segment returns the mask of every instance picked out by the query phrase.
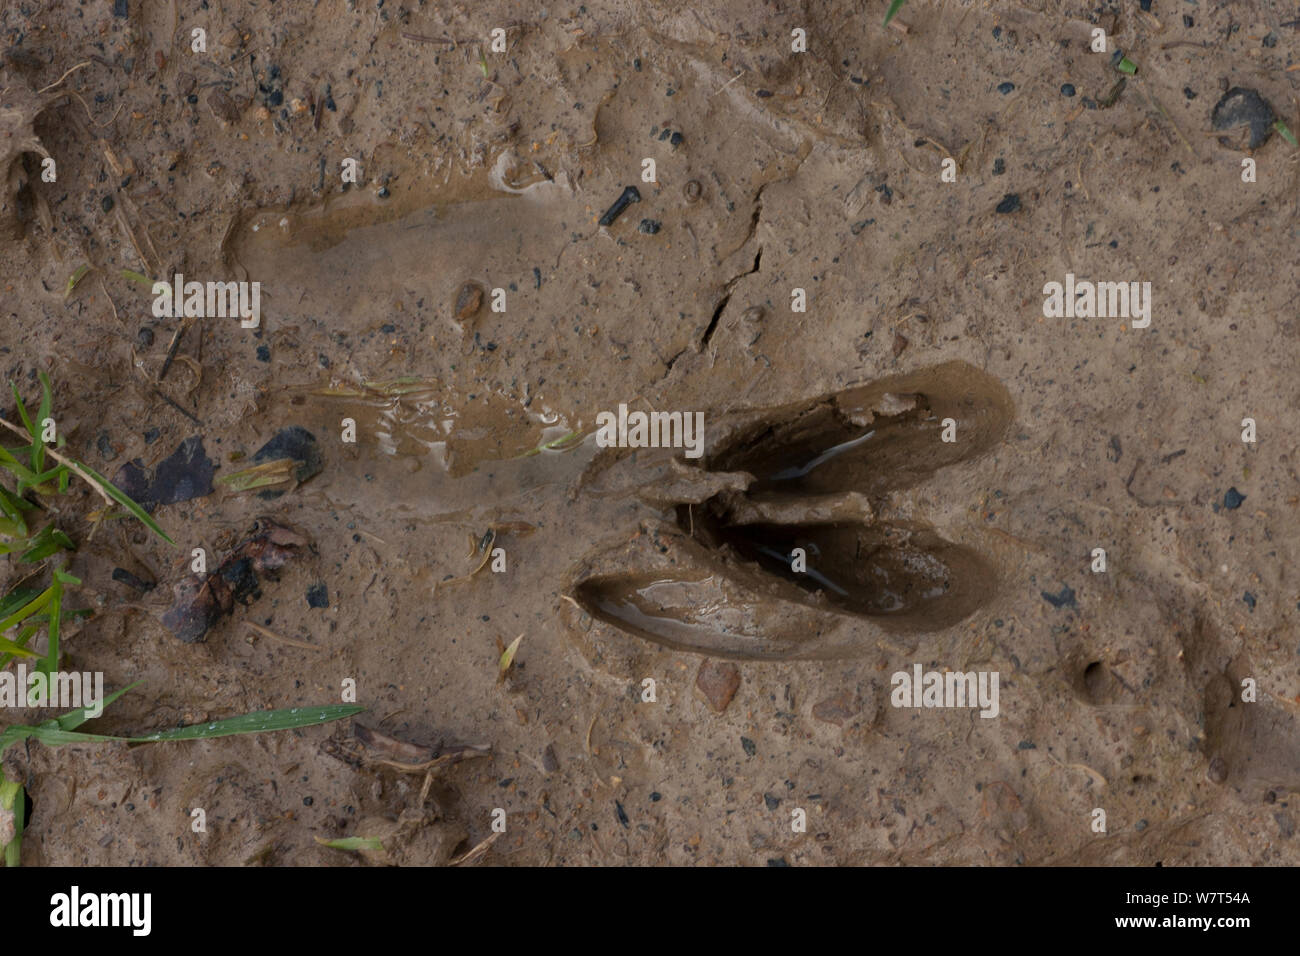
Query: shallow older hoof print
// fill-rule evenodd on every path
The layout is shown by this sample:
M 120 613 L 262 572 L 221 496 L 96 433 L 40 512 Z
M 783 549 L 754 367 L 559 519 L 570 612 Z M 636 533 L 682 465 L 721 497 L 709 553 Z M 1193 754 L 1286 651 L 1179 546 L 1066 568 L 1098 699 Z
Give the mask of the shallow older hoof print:
M 948 541 L 923 522 L 880 520 L 885 494 L 919 483 L 941 468 L 981 454 L 999 443 L 1013 415 L 1009 398 L 998 382 L 962 362 L 948 365 L 839 392 L 809 403 L 737 415 L 721 426 L 704 470 L 729 476 L 709 498 L 680 500 L 669 509 L 672 522 L 651 526 L 627 544 L 598 554 L 580 573 L 572 596 L 595 618 L 616 629 L 670 648 L 732 658 L 771 659 L 846 657 L 869 651 L 883 632 L 931 632 L 953 626 L 988 601 L 995 592 L 996 574 L 992 562 L 971 548 Z

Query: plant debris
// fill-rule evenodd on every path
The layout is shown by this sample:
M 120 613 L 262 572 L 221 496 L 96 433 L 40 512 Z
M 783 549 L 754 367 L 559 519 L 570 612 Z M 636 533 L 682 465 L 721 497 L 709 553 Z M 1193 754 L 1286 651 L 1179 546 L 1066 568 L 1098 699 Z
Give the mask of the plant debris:
M 236 603 L 248 604 L 260 596 L 260 575 L 276 571 L 308 545 L 308 538 L 268 518 L 262 518 L 255 524 L 248 537 L 223 560 L 217 570 L 205 576 L 191 575 L 173 586 L 174 603 L 161 619 L 163 623 L 181 642 L 192 643 L 204 640 L 208 631 L 226 615 L 232 612 Z

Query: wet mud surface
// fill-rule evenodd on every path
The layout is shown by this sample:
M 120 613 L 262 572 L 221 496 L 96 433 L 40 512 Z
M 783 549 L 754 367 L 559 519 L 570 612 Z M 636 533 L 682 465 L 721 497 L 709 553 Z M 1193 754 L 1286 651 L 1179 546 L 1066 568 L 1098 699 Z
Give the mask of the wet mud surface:
M 144 681 L 101 721 L 103 733 L 146 732 L 253 710 L 334 702 L 350 677 L 367 712 L 353 725 L 148 747 L 11 748 L 3 764 L 33 795 L 25 864 L 1044 864 L 1296 863 L 1300 681 L 1295 344 L 1298 154 L 1245 93 L 1215 109 L 1238 86 L 1298 130 L 1296 33 L 1268 3 L 1199 7 L 1193 28 L 1172 5 L 906 5 L 906 32 L 881 26 L 882 11 L 841 4 L 611 2 L 535 11 L 504 3 L 199 5 L 7 4 L 1 12 L 0 365 L 28 396 L 48 368 L 68 450 L 106 475 L 133 468 L 174 550 L 124 520 L 92 527 L 93 495 L 76 485 L 61 514 L 80 548 L 71 566 L 93 615 L 64 634 L 67 669 L 104 671 L 109 688 Z M 150 291 L 123 274 L 262 283 L 261 323 L 154 318 Z M 619 407 L 704 413 L 706 454 L 596 447 L 596 414 Z M 1000 673 L 1001 713 L 891 707 L 891 674 L 924 668 Z M 1152 283 L 1152 326 L 1117 318 L 1043 318 L 1043 287 L 1066 276 Z M 197 607 L 190 548 L 205 547 L 215 569 L 268 520 L 303 543 L 268 576 L 224 581 L 228 599 Z M 276 461 L 294 474 L 270 499 L 222 479 Z M 1099 24 L 1139 67 L 1108 103 L 1119 74 L 1087 41 Z M 359 857 L 317 844 L 382 826 L 388 858 Z M 201 453 L 212 469 L 178 492 L 150 484 Z M 166 626 L 179 587 L 189 603 L 187 643 Z M 274 442 L 289 427 L 311 433 L 312 452 Z M 508 830 L 471 858 L 500 807 Z M 512 669 L 499 681 L 501 648 L 523 634 Z M 188 51 L 192 27 L 207 28 L 207 54 Z M 808 53 L 790 54 L 792 28 L 808 30 Z M 43 155 L 57 158 L 58 182 L 40 181 Z M 640 197 L 600 224 L 629 185 Z M 192 808 L 206 809 L 208 833 L 189 831 Z M 1107 809 L 1108 833 L 1091 832 L 1093 808 Z M 790 832 L 794 807 L 808 811 L 807 833 Z M 508 51 L 492 53 L 487 32 L 500 25 Z M 343 159 L 358 160 L 358 182 L 341 182 Z

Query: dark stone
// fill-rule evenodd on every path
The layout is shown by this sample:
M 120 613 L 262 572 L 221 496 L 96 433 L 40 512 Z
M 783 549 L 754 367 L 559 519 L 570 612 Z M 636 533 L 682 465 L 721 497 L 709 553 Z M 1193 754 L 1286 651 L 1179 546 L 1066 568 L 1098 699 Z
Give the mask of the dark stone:
M 206 456 L 201 436 L 193 436 L 184 440 L 172 455 L 158 464 L 150 489 L 150 497 L 158 504 L 172 504 L 206 496 L 213 491 L 212 482 L 215 470 L 213 462 Z
M 233 599 L 242 605 L 247 605 L 259 594 L 258 581 L 252 561 L 249 557 L 240 557 L 235 560 L 224 562 L 218 572 L 222 581 L 226 584 Z
M 257 347 L 256 352 L 256 356 L 258 360 L 265 363 L 269 363 L 271 359 L 271 355 L 269 346 L 262 344 Z
M 1071 83 L 1065 83 L 1060 88 L 1061 94 L 1066 97 L 1074 97 L 1076 94 L 1076 89 Z
M 155 587 L 156 583 L 145 582 L 133 573 L 123 568 L 115 567 L 112 573 L 112 579 L 125 584 L 134 589 L 142 593 L 146 593 Z
M 743 736 L 740 738 L 742 747 L 747 756 L 753 757 L 756 753 L 756 745 L 754 741 L 749 738 Z
M 1008 214 L 1016 212 L 1021 208 L 1021 204 L 1019 195 L 1014 193 L 1007 193 L 996 207 L 995 212 L 999 214 Z
M 122 466 L 112 481 L 116 486 L 147 511 L 152 512 L 159 504 L 172 504 L 199 498 L 211 494 L 215 465 L 206 455 L 201 436 L 193 436 L 183 441 L 172 454 L 161 462 L 151 476 L 138 458 Z
M 149 349 L 154 343 L 155 339 L 155 335 L 152 329 L 146 326 L 139 329 L 137 333 L 137 343 L 141 349 Z
M 306 599 L 310 608 L 329 608 L 329 601 L 327 585 L 322 582 L 309 587 L 306 593 Z
M 1059 594 L 1054 594 L 1044 591 L 1040 592 L 1042 597 L 1053 606 L 1059 609 L 1065 607 L 1076 608 L 1076 593 L 1068 586 L 1063 586 Z
M 1007 95 L 1015 90 L 1015 85 L 1007 80 L 998 85 L 997 90 L 1001 95 Z
M 1252 150 L 1259 148 L 1270 136 L 1277 117 L 1271 105 L 1254 89 L 1233 86 L 1219 101 L 1213 109 L 1211 118 L 1214 129 L 1222 131 L 1248 126 L 1250 131 L 1248 148 Z M 1221 143 L 1226 141 L 1221 137 Z
M 293 425 L 282 429 L 256 452 L 251 461 L 256 464 L 284 459 L 296 460 L 299 464 L 294 473 L 295 479 L 301 484 L 323 470 L 323 459 L 316 439 L 310 432 L 300 426 Z M 284 494 L 283 490 L 269 489 L 258 493 L 265 500 L 271 500 Z
M 649 219 L 642 219 L 638 228 L 641 233 L 653 235 L 658 233 L 661 227 L 661 223 L 657 221 Z
M 1234 487 L 1230 487 L 1223 497 L 1223 508 L 1230 510 L 1235 510 L 1243 503 L 1247 496 L 1241 493 Z

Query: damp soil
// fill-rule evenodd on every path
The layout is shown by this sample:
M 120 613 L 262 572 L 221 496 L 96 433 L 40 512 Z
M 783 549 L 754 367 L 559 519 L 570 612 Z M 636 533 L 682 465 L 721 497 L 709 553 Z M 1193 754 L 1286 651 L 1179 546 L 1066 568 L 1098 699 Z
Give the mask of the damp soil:
M 1300 784 L 1300 674 L 1295 404 L 1297 151 L 1262 125 L 1266 112 L 1298 130 L 1294 33 L 1262 2 L 1204 9 L 1187 28 L 1173 7 L 906 5 L 897 30 L 853 4 L 621 0 L 526 12 L 519 4 L 174 4 L 6 4 L 1 12 L 0 366 L 27 393 L 49 368 L 68 450 L 106 475 L 130 465 L 155 482 L 177 448 L 202 449 L 214 473 L 152 500 L 174 550 L 123 520 L 90 527 L 96 501 L 76 485 L 60 519 L 81 547 L 71 565 L 94 616 L 65 633 L 66 669 L 102 670 L 110 688 L 143 680 L 100 721 L 101 731 L 142 733 L 248 711 L 336 702 L 347 678 L 368 710 L 354 725 L 150 747 L 10 748 L 3 765 L 33 796 L 25 864 L 440 865 L 483 843 L 497 806 L 511 823 L 474 861 L 483 864 L 1296 863 L 1293 797 Z M 185 643 L 163 623 L 196 546 L 225 560 L 267 519 L 309 543 Z M 166 361 L 180 322 L 152 316 L 152 295 L 124 274 L 262 283 L 260 328 L 214 318 L 191 323 Z M 889 675 L 912 667 L 1000 672 L 1000 714 L 891 708 Z M 596 447 L 595 417 L 618 407 L 705 413 L 706 455 Z M 1042 318 L 1042 286 L 1065 277 L 1152 282 L 1152 321 Z M 223 484 L 287 428 L 316 440 L 292 487 L 270 499 Z M 344 854 L 316 842 L 379 827 L 395 835 L 387 860 Z M 1125 83 L 1087 41 L 1100 24 L 1139 68 Z M 737 670 L 722 702 L 697 696 L 719 665 Z M 513 668 L 498 681 L 500 649 L 522 634 Z M 444 756 L 432 781 L 401 769 Z M 809 833 L 789 832 L 794 806 L 808 810 Z M 788 52 L 793 28 L 808 30 L 808 53 Z M 207 54 L 189 52 L 192 28 L 206 28 Z M 1095 806 L 1108 811 L 1104 838 L 1088 827 Z M 208 833 L 190 832 L 192 808 L 206 809 Z M 506 29 L 507 53 L 491 52 L 488 31 Z M 40 180 L 43 155 L 57 159 L 57 182 Z M 791 570 L 796 547 L 816 574 Z

